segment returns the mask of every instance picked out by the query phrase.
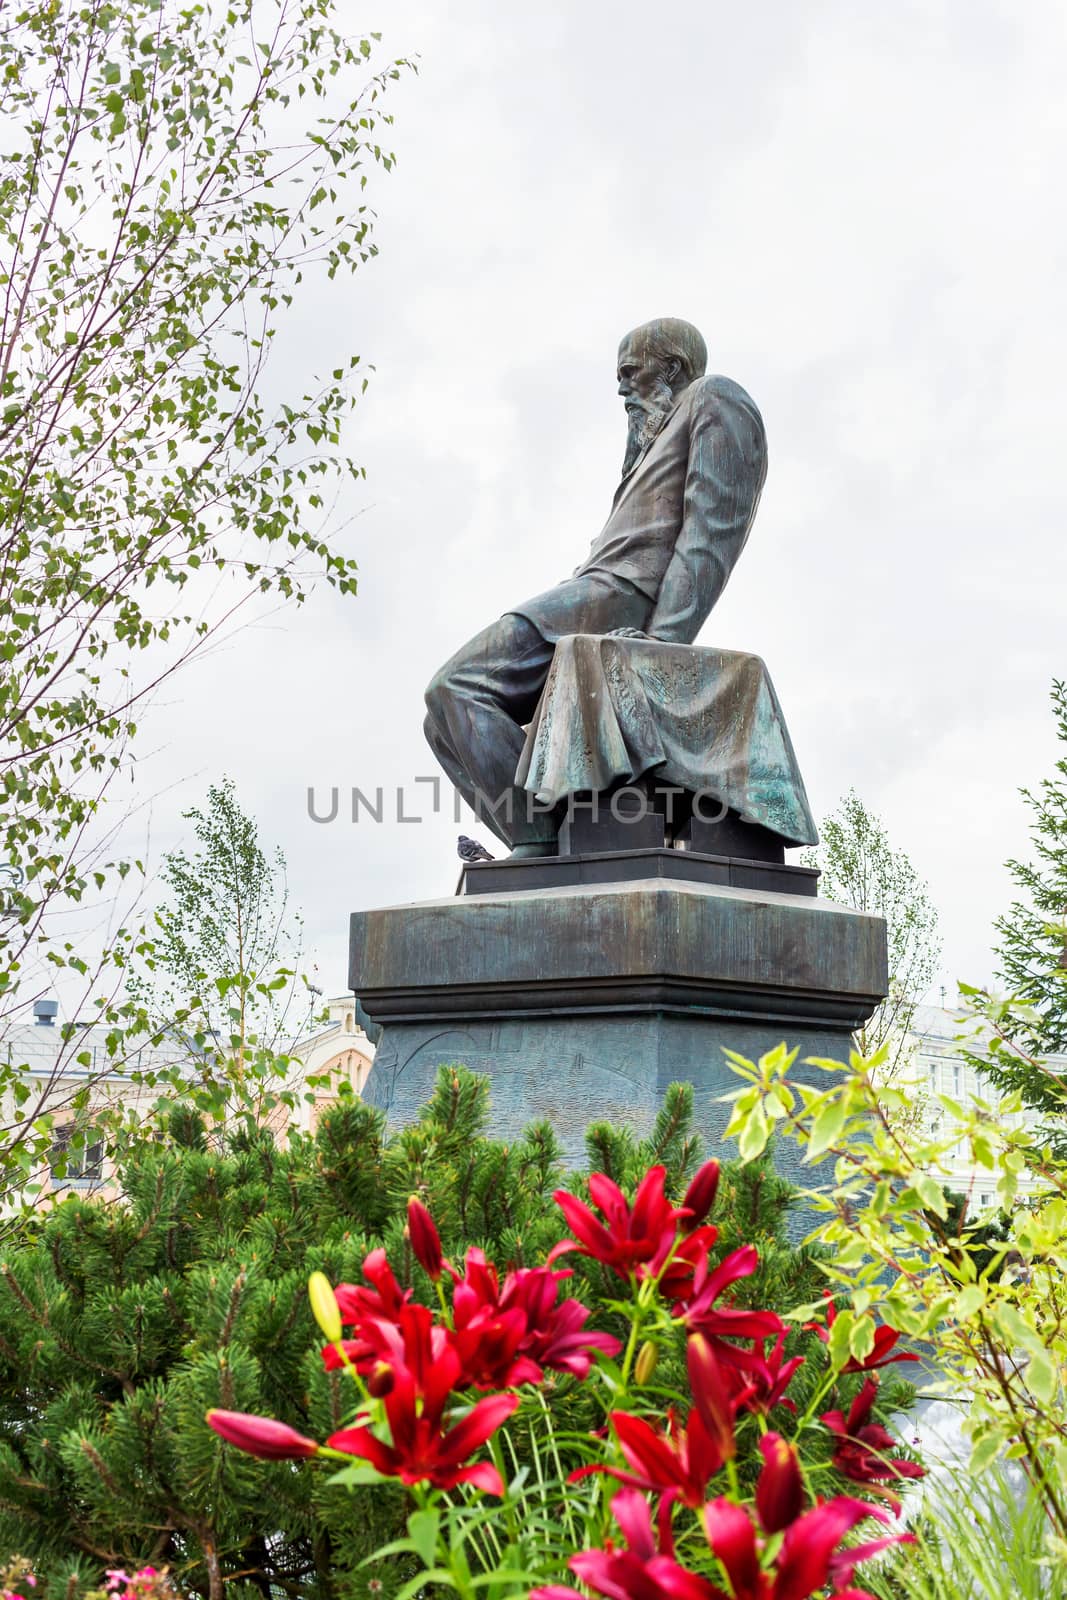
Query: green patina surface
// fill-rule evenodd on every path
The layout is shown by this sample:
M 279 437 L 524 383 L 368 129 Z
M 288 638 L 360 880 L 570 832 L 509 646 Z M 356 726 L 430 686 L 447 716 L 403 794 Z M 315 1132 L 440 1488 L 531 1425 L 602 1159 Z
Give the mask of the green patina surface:
M 491 1077 L 495 1134 L 516 1135 L 533 1116 L 551 1119 L 571 1160 L 582 1159 L 582 1132 L 590 1120 L 601 1118 L 647 1130 L 671 1081 L 693 1083 L 697 1124 L 714 1149 L 719 1144 L 728 1114 L 721 1097 L 737 1087 L 723 1048 L 754 1058 L 784 1042 L 806 1055 L 846 1058 L 852 1030 L 868 1017 L 888 987 L 883 920 L 814 898 L 645 879 L 634 883 L 466 897 L 359 913 L 352 920 L 350 980 L 371 1018 L 385 1025 L 366 1095 L 400 1125 L 413 1119 L 430 1093 L 440 1064 L 462 1063 Z M 786 1176 L 799 1178 L 791 1145 L 778 1156 Z M 819 1069 L 797 1066 L 800 1081 L 820 1083 Z

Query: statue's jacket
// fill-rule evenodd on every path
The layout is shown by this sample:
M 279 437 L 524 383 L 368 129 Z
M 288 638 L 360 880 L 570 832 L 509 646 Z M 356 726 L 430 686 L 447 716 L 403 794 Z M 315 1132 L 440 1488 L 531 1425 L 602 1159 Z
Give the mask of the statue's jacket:
M 757 509 L 767 467 L 766 437 L 761 415 L 749 395 L 728 377 L 710 376 L 697 379 L 682 391 L 662 427 L 619 484 L 608 520 L 583 563 L 569 580 L 511 610 L 530 621 L 548 642 L 575 633 L 604 633 L 631 626 L 665 642 L 692 643 L 718 598 L 745 543 Z

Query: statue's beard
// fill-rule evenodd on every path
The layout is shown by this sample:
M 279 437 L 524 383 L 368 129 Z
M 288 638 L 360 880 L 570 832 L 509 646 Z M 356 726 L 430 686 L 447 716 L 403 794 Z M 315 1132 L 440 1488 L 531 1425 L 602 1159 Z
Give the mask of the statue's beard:
M 674 398 L 670 386 L 664 378 L 658 378 L 653 393 L 648 399 L 632 395 L 626 399 L 628 429 L 623 468 L 623 476 L 630 472 L 639 457 L 661 430 L 672 407 Z

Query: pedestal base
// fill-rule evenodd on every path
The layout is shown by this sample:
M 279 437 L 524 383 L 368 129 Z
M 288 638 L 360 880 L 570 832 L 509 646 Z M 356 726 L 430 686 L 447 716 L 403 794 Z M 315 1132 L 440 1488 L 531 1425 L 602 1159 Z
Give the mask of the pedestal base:
M 640 1134 L 650 1130 L 667 1084 L 678 1079 L 694 1084 L 696 1123 L 715 1152 L 730 1111 L 718 1098 L 739 1086 L 722 1048 L 756 1058 L 783 1041 L 807 1054 L 847 1058 L 851 1033 L 869 1017 L 888 988 L 884 921 L 811 896 L 651 877 L 643 880 L 490 893 L 360 913 L 351 918 L 350 981 L 368 1015 L 385 1028 L 364 1096 L 387 1111 L 390 1122 L 400 1126 L 417 1116 L 442 1064 L 459 1063 L 490 1076 L 494 1135 L 511 1139 L 534 1117 L 550 1118 L 572 1163 L 582 1162 L 584 1128 L 596 1118 L 629 1124 Z M 794 1149 L 784 1145 L 778 1156 L 785 1175 L 798 1176 Z M 797 1078 L 821 1085 L 824 1075 L 798 1064 Z
M 641 1013 L 610 1016 L 579 1015 L 471 1022 L 445 1029 L 439 1024 L 402 1023 L 387 1025 L 363 1097 L 387 1112 L 390 1125 L 403 1126 L 415 1120 L 434 1087 L 439 1066 L 459 1064 L 491 1078 L 492 1136 L 511 1142 L 534 1119 L 548 1118 L 557 1133 L 568 1165 L 584 1165 L 584 1132 L 589 1123 L 599 1119 L 630 1126 L 639 1137 L 650 1133 L 665 1091 L 673 1081 L 693 1083 L 695 1121 L 712 1153 L 731 1160 L 737 1151 L 719 1149 L 731 1108 L 719 1098 L 743 1086 L 722 1052 L 725 1047 L 754 1060 L 784 1039 L 802 1054 L 841 1059 L 849 1050 L 848 1034 L 798 1024 L 753 1026 L 705 1016 Z M 786 1142 L 776 1153 L 777 1170 L 799 1183 L 811 1183 L 811 1173 L 801 1174 L 798 1148 Z M 797 1063 L 793 1077 L 825 1088 L 826 1074 Z

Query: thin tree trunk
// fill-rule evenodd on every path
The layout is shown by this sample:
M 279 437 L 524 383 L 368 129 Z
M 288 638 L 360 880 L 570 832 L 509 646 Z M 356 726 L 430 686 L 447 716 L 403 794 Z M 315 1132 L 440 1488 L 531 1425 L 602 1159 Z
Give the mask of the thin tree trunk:
M 223 1577 L 216 1547 L 212 1536 L 205 1532 L 201 1537 L 209 1579 L 208 1600 L 224 1600 L 224 1590 Z

